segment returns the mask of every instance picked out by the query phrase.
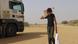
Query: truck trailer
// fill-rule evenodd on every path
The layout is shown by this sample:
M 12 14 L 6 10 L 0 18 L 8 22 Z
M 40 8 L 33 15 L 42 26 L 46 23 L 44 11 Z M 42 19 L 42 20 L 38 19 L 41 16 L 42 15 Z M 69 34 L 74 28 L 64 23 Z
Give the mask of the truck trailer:
M 0 0 L 0 37 L 12 36 L 16 35 L 17 32 L 23 32 L 24 30 L 24 5 L 22 1 L 23 0 Z

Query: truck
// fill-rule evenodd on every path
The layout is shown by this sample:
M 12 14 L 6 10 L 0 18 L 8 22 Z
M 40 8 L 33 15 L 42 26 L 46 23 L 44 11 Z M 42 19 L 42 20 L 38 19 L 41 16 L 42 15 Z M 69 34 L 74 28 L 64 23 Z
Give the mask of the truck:
M 23 0 L 0 0 L 0 37 L 13 36 L 15 36 L 17 32 L 23 32 L 24 30 L 24 5 L 22 1 Z

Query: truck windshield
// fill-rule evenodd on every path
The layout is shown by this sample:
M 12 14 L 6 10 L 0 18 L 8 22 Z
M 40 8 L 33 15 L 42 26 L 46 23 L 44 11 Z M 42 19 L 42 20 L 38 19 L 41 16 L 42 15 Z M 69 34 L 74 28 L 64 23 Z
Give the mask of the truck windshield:
M 14 10 L 21 11 L 22 10 L 21 5 L 14 5 L 13 8 Z
M 11 9 L 21 12 L 23 15 L 24 11 L 24 6 L 22 2 L 14 2 L 10 1 L 9 4 L 10 9 Z

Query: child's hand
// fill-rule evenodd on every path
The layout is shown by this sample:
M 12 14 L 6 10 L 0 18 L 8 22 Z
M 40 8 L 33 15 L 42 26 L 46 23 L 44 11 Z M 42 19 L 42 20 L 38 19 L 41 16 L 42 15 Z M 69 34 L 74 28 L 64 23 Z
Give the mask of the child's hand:
M 43 15 L 40 19 L 44 19 Z

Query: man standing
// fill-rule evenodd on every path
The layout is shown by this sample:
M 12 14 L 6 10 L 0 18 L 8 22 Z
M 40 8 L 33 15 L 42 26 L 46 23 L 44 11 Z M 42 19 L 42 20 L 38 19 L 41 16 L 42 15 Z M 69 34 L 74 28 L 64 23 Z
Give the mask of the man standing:
M 57 32 L 57 24 L 55 16 L 53 13 L 52 9 L 50 8 L 49 8 L 45 11 L 47 11 L 47 13 L 46 17 L 43 17 L 42 15 L 41 19 L 47 19 L 48 20 L 47 27 L 48 36 L 48 40 L 49 44 L 53 44 L 51 43 L 55 44 L 54 31 L 54 27 L 56 27 L 56 34 Z

